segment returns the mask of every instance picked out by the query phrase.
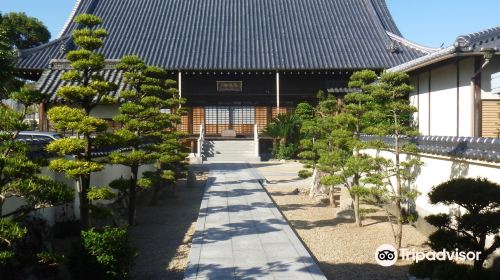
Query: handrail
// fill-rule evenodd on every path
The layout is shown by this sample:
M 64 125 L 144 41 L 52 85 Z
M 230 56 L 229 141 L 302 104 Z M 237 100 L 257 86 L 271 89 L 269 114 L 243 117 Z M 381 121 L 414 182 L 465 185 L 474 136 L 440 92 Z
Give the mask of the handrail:
M 204 144 L 204 140 L 205 140 L 204 136 L 205 132 L 204 130 L 204 126 L 202 123 L 200 126 L 200 132 L 199 137 L 197 141 L 197 156 L 198 158 L 202 158 L 202 151 Z
M 259 157 L 260 156 L 259 145 L 258 125 L 259 124 L 255 124 L 254 127 L 254 147 L 255 157 Z

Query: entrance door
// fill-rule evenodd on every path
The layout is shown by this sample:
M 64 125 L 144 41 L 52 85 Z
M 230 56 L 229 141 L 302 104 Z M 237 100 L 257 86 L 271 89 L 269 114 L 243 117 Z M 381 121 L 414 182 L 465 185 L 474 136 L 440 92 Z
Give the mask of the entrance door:
M 253 127 L 255 123 L 255 107 L 251 106 L 207 106 L 205 109 L 205 127 L 207 135 L 220 136 L 224 130 L 230 129 L 235 130 L 237 135 L 253 135 Z

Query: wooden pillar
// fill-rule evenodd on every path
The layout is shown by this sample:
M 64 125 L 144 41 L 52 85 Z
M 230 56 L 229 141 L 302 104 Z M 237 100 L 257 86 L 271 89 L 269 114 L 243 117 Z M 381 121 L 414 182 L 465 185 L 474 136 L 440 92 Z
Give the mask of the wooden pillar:
M 42 102 L 43 103 L 40 103 L 38 108 L 39 118 L 39 131 L 48 131 L 47 124 L 47 123 L 46 104 Z
M 190 149 L 192 154 L 193 154 L 197 153 L 196 148 L 196 141 L 194 140 L 190 140 Z
M 276 73 L 276 101 L 278 114 L 279 114 L 280 108 L 280 75 L 278 71 Z
M 480 119 L 480 115 L 481 83 L 481 58 L 475 57 L 474 67 L 475 75 L 472 77 L 470 86 L 471 90 L 471 103 L 472 109 L 471 107 L 472 112 L 471 135 L 473 137 L 481 137 Z
M 193 109 L 194 108 L 190 107 L 188 113 L 188 132 L 189 134 L 193 134 Z
M 178 76 L 178 84 L 179 98 L 182 98 L 182 73 L 179 69 Z M 180 108 L 183 105 L 179 105 Z

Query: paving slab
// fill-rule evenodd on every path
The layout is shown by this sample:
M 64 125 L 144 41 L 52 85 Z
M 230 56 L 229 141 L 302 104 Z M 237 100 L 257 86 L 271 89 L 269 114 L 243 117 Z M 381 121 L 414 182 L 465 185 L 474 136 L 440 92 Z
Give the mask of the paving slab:
M 209 168 L 209 177 L 201 206 L 191 249 L 188 266 L 184 275 L 185 280 L 216 279 L 326 279 L 316 263 L 280 213 L 259 182 L 261 178 L 251 166 L 245 163 L 210 163 Z

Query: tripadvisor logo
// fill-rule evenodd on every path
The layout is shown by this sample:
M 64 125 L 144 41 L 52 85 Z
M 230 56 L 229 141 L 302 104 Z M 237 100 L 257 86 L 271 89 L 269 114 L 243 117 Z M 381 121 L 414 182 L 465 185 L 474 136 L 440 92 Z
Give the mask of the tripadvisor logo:
M 376 249 L 375 255 L 375 259 L 379 265 L 387 267 L 390 266 L 394 265 L 397 261 L 398 257 L 397 250 L 392 245 L 388 244 L 383 244 Z
M 389 244 L 383 244 L 376 249 L 375 256 L 375 260 L 379 265 L 388 267 L 394 265 L 397 261 L 399 257 L 404 260 L 414 261 L 417 263 L 424 260 L 436 260 L 443 261 L 447 260 L 452 261 L 474 261 L 479 259 L 481 252 L 469 252 L 459 251 L 457 248 L 453 251 L 449 251 L 445 249 L 437 252 L 433 251 L 425 252 L 420 252 L 413 249 L 412 250 L 404 248 L 399 250 L 399 253 L 395 248 L 395 247 Z

